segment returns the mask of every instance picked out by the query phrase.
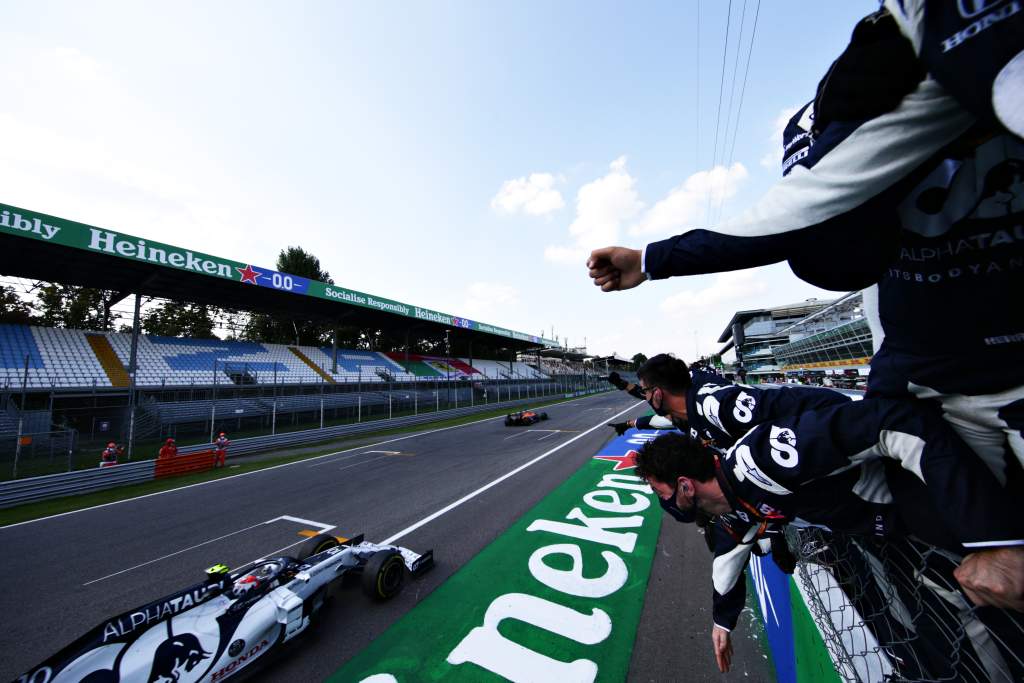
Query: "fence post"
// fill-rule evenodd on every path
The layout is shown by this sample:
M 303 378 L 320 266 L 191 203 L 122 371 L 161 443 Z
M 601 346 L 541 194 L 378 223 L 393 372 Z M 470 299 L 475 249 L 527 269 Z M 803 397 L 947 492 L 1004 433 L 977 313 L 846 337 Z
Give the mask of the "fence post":
M 23 430 L 23 418 L 19 415 L 18 425 L 14 458 L 12 475 L 12 479 L 17 479 L 17 470 L 19 458 L 21 450 L 21 446 Z
M 388 419 L 391 420 L 392 418 L 392 394 L 389 390 L 388 402 L 389 410 L 389 415 Z
M 321 395 L 320 402 L 320 429 L 324 429 L 324 402 L 323 395 Z
M 357 422 L 361 422 L 361 392 L 357 398 Z
M 414 415 L 418 415 L 418 389 L 414 386 L 413 394 L 414 398 Z

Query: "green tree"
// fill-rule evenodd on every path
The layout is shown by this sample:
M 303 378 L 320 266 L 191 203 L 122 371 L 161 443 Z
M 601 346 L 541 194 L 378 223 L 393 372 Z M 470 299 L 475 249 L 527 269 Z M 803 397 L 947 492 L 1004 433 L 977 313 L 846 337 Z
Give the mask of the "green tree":
M 634 365 L 634 369 L 639 369 L 643 364 L 647 362 L 648 358 L 647 356 L 641 353 L 637 353 L 632 357 L 632 361 Z
M 14 287 L 10 286 L 4 286 L 0 291 L 0 323 L 15 324 L 31 324 L 35 322 L 31 307 L 27 302 L 21 299 Z
M 142 317 L 142 327 L 145 334 L 176 337 L 185 337 L 199 339 L 211 339 L 216 337 L 213 333 L 215 309 L 205 305 L 169 300 L 147 311 Z
M 38 293 L 34 305 L 40 312 L 38 322 L 44 326 L 103 331 L 113 330 L 116 322 L 121 316 L 111 310 L 116 292 L 79 286 L 54 283 L 36 283 Z
M 300 345 L 317 346 L 331 343 L 334 326 L 328 322 L 291 319 L 278 315 L 256 313 L 251 315 L 246 323 L 242 336 L 247 339 L 271 343 L 292 344 L 297 340 Z M 330 284 L 335 284 L 328 272 L 322 268 L 318 258 L 300 247 L 288 247 L 279 253 L 276 265 L 278 271 Z

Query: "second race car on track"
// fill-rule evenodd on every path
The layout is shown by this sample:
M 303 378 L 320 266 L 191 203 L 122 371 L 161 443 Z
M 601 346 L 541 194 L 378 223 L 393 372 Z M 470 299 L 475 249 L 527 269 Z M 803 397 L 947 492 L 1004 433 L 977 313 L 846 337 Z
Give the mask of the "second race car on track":
M 546 412 L 539 412 L 528 410 L 524 410 L 506 415 L 505 422 L 505 426 L 522 426 L 535 424 L 543 420 L 547 420 L 548 416 Z
M 379 600 L 391 598 L 401 590 L 406 571 L 416 577 L 433 564 L 432 550 L 420 555 L 403 547 L 363 542 L 362 536 L 344 541 L 321 533 L 304 542 L 297 555 L 261 559 L 232 573 L 222 564 L 207 569 L 207 580 L 105 621 L 17 680 L 43 683 L 101 682 L 184 683 L 224 681 L 277 647 L 303 632 L 329 595 L 345 575 L 360 573 L 364 591 Z

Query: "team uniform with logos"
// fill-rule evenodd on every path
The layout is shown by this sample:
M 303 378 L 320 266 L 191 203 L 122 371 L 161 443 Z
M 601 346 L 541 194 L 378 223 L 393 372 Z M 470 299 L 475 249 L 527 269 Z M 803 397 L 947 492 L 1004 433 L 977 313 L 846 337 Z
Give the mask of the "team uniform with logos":
M 872 286 L 864 292 L 865 308 L 875 342 L 869 396 L 932 398 L 942 402 L 944 415 L 1002 483 L 1024 488 L 1024 308 L 1015 300 L 1024 285 L 1024 141 L 1008 132 L 974 132 L 938 150 L 911 174 L 876 196 L 813 227 L 753 236 L 737 236 L 696 230 L 647 247 L 645 270 L 656 277 L 736 269 L 788 259 L 797 275 L 834 273 L 845 287 Z M 822 174 L 850 178 L 840 189 L 858 185 L 856 166 L 837 168 L 833 161 L 849 160 L 845 149 L 889 114 L 867 121 L 833 122 L 817 133 L 810 103 L 793 117 L 785 130 L 784 181 Z M 888 148 L 860 150 L 880 169 L 891 169 Z M 845 252 L 845 259 L 830 259 L 826 253 Z
M 717 374 L 705 371 L 692 371 L 692 385 L 687 391 L 687 415 L 691 436 L 712 442 L 717 449 L 726 449 L 757 424 L 800 414 L 809 411 L 848 403 L 852 400 L 847 396 L 829 389 L 806 387 L 784 387 L 769 389 L 734 384 Z M 713 618 L 715 625 L 729 631 L 734 629 L 745 602 L 746 590 L 744 571 L 752 552 L 762 555 L 770 551 L 770 540 L 766 536 L 781 534 L 781 525 L 754 523 L 743 513 L 719 515 L 705 529 L 714 558 L 712 569 L 713 591 Z M 694 522 L 693 515 L 679 510 L 672 501 L 661 500 L 662 508 L 679 522 Z
M 798 518 L 840 532 L 872 534 L 880 537 L 911 535 L 960 553 L 1001 546 L 1024 545 L 1024 523 L 1008 493 L 940 416 L 937 409 L 926 402 L 877 398 L 763 422 L 739 440 L 721 459 L 716 475 L 733 509 L 756 523 L 772 522 L 787 523 Z

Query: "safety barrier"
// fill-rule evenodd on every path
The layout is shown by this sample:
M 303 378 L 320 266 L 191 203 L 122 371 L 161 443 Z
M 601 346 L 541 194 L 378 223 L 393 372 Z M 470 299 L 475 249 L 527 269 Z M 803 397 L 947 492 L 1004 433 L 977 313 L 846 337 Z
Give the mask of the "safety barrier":
M 154 460 L 121 464 L 116 466 L 77 471 L 3 482 L 0 482 L 0 509 L 45 499 L 88 493 L 113 487 L 149 481 L 154 478 Z
M 157 461 L 149 460 L 90 470 L 85 470 L 5 482 L 0 482 L 0 509 L 31 502 L 89 492 L 151 480 L 156 476 Z M 308 445 L 332 440 L 350 435 L 417 425 L 499 409 L 506 410 L 537 402 L 538 398 L 532 398 L 428 413 L 385 420 L 375 420 L 321 429 L 306 430 L 233 440 L 228 452 L 228 457 L 261 452 L 283 447 Z M 212 468 L 213 456 L 208 443 L 180 448 L 178 456 L 171 461 L 185 461 L 183 456 L 207 454 Z M 194 462 L 204 461 L 201 457 Z
M 156 479 L 185 474 L 205 471 L 213 468 L 215 456 L 213 450 L 204 450 L 198 452 L 166 458 L 158 458 L 155 463 L 154 475 Z
M 379 419 L 342 425 L 321 429 L 313 429 L 238 439 L 233 439 L 228 451 L 228 457 L 273 450 L 285 446 L 298 446 L 333 440 L 342 437 L 388 429 L 400 428 L 471 415 L 476 413 L 515 408 L 538 402 L 537 398 L 526 399 L 432 412 L 390 419 Z M 197 452 L 210 447 L 206 444 L 178 448 L 180 453 L 188 453 Z M 577 392 L 564 396 L 568 398 L 585 393 Z

